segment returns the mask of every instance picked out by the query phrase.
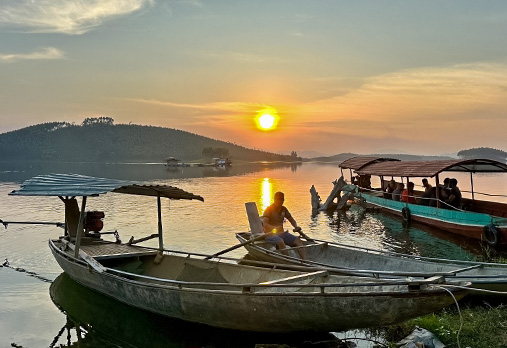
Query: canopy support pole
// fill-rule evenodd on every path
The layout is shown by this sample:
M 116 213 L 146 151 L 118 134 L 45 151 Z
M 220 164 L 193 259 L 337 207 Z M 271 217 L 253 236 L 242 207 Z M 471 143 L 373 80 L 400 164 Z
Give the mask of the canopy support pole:
M 474 199 L 474 190 L 473 179 L 473 175 L 472 171 L 470 171 L 470 175 L 471 187 L 471 195 L 473 201 Z
M 81 241 L 82 236 L 85 211 L 87 196 L 83 196 L 82 198 L 82 202 L 79 220 L 76 233 L 75 247 L 74 252 L 74 257 L 77 258 L 79 257 L 79 252 Z
M 440 189 L 439 180 L 439 176 L 440 175 L 436 174 L 435 179 L 435 184 L 436 184 L 435 188 L 437 208 L 440 208 Z
M 159 250 L 162 251 L 164 247 L 163 243 L 162 226 L 161 204 L 161 199 L 160 194 L 159 192 L 157 196 L 158 216 L 158 230 L 159 246 Z

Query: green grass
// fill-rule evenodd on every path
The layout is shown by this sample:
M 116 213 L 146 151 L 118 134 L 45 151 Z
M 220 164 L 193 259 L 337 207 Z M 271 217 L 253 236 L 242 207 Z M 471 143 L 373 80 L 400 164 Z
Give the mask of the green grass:
M 470 347 L 475 348 L 494 348 L 507 347 L 507 305 L 502 305 L 494 307 L 485 303 L 480 306 L 474 306 L 472 307 L 460 305 L 462 321 L 459 313 L 455 306 L 445 309 L 441 312 L 420 317 L 406 322 L 402 324 L 385 327 L 374 330 L 376 335 L 382 337 L 389 343 L 388 347 L 396 347 L 395 343 L 407 336 L 417 326 L 427 329 L 446 345 L 446 348 Z

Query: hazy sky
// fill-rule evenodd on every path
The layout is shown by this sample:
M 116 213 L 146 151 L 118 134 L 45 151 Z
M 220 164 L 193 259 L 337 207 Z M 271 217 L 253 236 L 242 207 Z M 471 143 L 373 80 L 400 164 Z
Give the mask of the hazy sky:
M 345 152 L 368 153 L 393 150 L 422 154 L 441 154 L 482 146 L 507 150 L 507 1 L 448 0 L 444 1 L 383 1 L 215 0 L 162 1 L 154 0 L 0 0 L 0 133 L 50 121 L 65 121 L 79 124 L 87 117 L 109 116 L 117 123 L 131 123 L 176 128 L 249 147 L 273 151 L 312 150 L 330 154 Z M 256 129 L 254 120 L 258 111 L 268 107 L 275 109 L 280 119 L 276 131 L 263 132 Z

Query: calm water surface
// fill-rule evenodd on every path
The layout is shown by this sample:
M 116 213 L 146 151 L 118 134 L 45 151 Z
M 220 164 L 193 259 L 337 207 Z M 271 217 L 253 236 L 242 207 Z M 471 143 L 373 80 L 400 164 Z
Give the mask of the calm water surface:
M 477 243 L 420 226 L 407 227 L 398 218 L 366 212 L 355 205 L 348 212 L 312 214 L 309 189 L 313 183 L 324 201 L 340 173 L 337 165 L 310 163 L 300 165 L 256 164 L 235 165 L 230 169 L 202 168 L 167 168 L 159 164 L 34 164 L 27 166 L 16 164 L 0 164 L 0 219 L 7 221 L 37 221 L 60 222 L 63 217 L 63 205 L 57 197 L 25 197 L 7 196 L 23 181 L 35 175 L 47 173 L 74 173 L 120 179 L 138 180 L 153 183 L 173 185 L 204 197 L 205 201 L 163 201 L 163 222 L 165 246 L 169 249 L 190 251 L 210 254 L 237 243 L 234 233 L 249 230 L 244 203 L 254 201 L 261 211 L 271 203 L 273 193 L 281 189 L 286 195 L 285 203 L 305 233 L 313 237 L 344 243 L 420 255 L 464 259 L 472 259 L 482 251 Z M 11 225 L 0 231 L 0 258 L 9 260 L 10 267 L 0 267 L 0 347 L 8 347 L 13 343 L 27 347 L 67 346 L 79 340 L 84 347 L 102 346 L 227 347 L 252 347 L 257 343 L 285 343 L 296 340 L 304 341 L 311 338 L 240 334 L 177 322 L 136 310 L 83 288 L 61 274 L 61 270 L 49 252 L 47 241 L 60 235 L 63 231 L 56 227 L 41 225 Z M 104 231 L 118 231 L 123 241 L 157 232 L 156 200 L 151 197 L 108 194 L 88 199 L 87 209 L 105 211 Z M 507 194 L 505 185 L 498 187 L 499 177 L 492 175 L 479 177 L 474 182 L 474 190 Z M 246 251 L 238 248 L 227 256 L 243 257 Z M 462 190 L 466 190 L 469 179 L 459 178 Z M 149 241 L 148 245 L 156 246 L 156 241 Z M 76 331 L 72 323 L 78 323 Z M 195 337 L 196 330 L 202 333 Z

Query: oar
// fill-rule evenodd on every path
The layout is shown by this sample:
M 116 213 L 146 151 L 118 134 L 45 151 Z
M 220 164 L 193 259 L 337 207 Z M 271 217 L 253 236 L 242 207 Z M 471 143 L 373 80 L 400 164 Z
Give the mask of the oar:
M 308 241 L 314 241 L 313 239 L 308 236 L 304 233 L 303 232 L 301 228 L 302 227 L 297 227 L 293 229 L 293 231 L 298 233 L 304 238 Z
M 256 241 L 261 240 L 267 237 L 267 235 L 266 234 L 262 234 L 258 236 L 249 240 L 233 246 L 216 253 L 212 255 L 206 257 L 205 259 L 210 259 L 236 249 L 241 247 L 252 243 Z
M 3 224 L 6 229 L 9 223 L 10 224 L 35 224 L 50 225 L 54 225 L 58 227 L 65 227 L 65 224 L 60 222 L 33 222 L 27 221 L 29 222 L 13 221 L 4 221 L 1 219 L 0 218 L 0 223 Z

